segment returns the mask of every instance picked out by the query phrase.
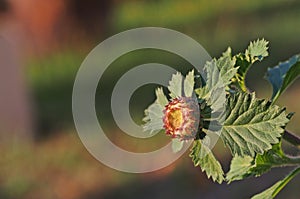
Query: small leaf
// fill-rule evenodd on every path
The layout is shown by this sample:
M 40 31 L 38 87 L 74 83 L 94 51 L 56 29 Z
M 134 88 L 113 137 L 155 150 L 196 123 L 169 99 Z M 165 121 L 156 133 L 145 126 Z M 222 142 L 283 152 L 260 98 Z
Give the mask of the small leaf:
M 168 88 L 170 92 L 170 96 L 172 99 L 177 98 L 182 96 L 182 83 L 183 77 L 178 71 L 177 73 L 172 75 L 172 78 L 170 82 L 169 81 L 169 85 Z
M 160 104 L 156 103 L 154 103 L 148 107 L 149 108 L 145 110 L 145 116 L 142 120 L 146 123 L 143 125 L 143 130 L 146 131 L 150 131 L 150 134 L 159 131 L 163 129 L 163 108 Z
M 224 116 L 225 120 L 222 126 L 221 137 L 225 145 L 229 147 L 233 155 L 245 156 L 249 156 L 253 157 L 256 153 L 261 154 L 272 148 L 271 144 L 275 144 L 279 142 L 279 138 L 284 131 L 282 127 L 286 125 L 289 120 L 288 120 L 284 110 L 275 105 L 270 105 L 269 101 L 256 99 L 254 93 L 250 94 L 246 93 L 240 93 L 228 98 L 227 103 L 227 110 Z
M 269 68 L 266 77 L 273 87 L 273 91 L 272 100 L 273 102 L 277 100 L 277 99 L 287 88 L 300 74 L 300 55 L 295 55 L 288 60 L 284 62 L 280 63 L 276 66 L 272 68 Z
M 261 61 L 263 58 L 268 56 L 268 44 L 269 42 L 264 39 L 259 40 L 259 38 L 257 41 L 251 42 L 247 49 L 245 53 L 246 56 L 250 57 L 251 64 L 252 63 L 253 63 L 257 60 Z
M 192 97 L 194 90 L 194 83 L 195 85 L 194 78 L 194 70 L 193 70 L 189 72 L 186 77 L 184 81 L 184 92 L 186 97 Z
M 247 89 L 245 81 L 246 75 L 249 69 L 253 63 L 259 60 L 261 62 L 264 57 L 268 56 L 268 41 L 267 41 L 263 39 L 259 40 L 252 42 L 251 41 L 245 53 L 241 53 L 234 56 L 236 60 L 236 67 L 239 67 L 238 71 L 233 80 L 233 85 L 237 86 L 242 91 L 247 93 Z
M 238 180 L 244 179 L 247 175 L 250 169 L 253 165 L 252 166 L 253 158 L 249 156 L 242 157 L 240 156 L 235 155 L 237 156 L 234 156 L 231 162 L 230 169 L 228 173 L 226 175 L 226 179 L 228 182 L 229 183 L 233 181 Z
M 175 153 L 179 152 L 182 148 L 183 146 L 183 141 L 178 138 L 173 138 L 172 141 L 172 151 Z
M 205 143 L 206 142 L 206 138 L 202 139 L 204 140 L 195 140 L 193 146 L 191 150 L 190 156 L 195 166 L 200 166 L 202 171 L 205 171 L 209 179 L 211 176 L 213 181 L 217 181 L 218 183 L 222 183 L 224 179 L 223 174 L 224 176 L 224 173 L 220 164 L 216 159 L 210 150 Z
M 300 161 L 298 158 L 290 157 L 284 154 L 281 147 L 281 141 L 280 143 L 273 145 L 271 150 L 269 150 L 263 154 L 262 155 L 258 154 L 253 158 L 249 156 L 242 157 L 240 156 L 236 156 L 232 159 L 231 163 L 230 170 L 227 174 L 226 180 L 230 182 L 229 183 L 235 180 L 241 180 L 247 177 L 252 176 L 258 177 L 264 173 L 269 171 L 269 170 L 274 167 L 289 166 L 299 165 Z
M 166 97 L 163 92 L 163 89 L 161 88 L 157 88 L 156 91 L 156 102 L 162 106 L 166 106 L 168 103 L 168 101 Z
M 266 190 L 261 193 L 258 194 L 252 197 L 251 199 L 271 199 L 275 197 L 287 184 L 290 180 L 294 178 L 300 171 L 300 167 L 299 167 L 293 171 L 286 177 L 282 180 L 276 183 L 272 186 Z
M 146 123 L 143 126 L 143 130 L 146 131 L 150 131 L 150 134 L 159 131 L 163 129 L 163 119 L 164 113 L 163 115 L 164 106 L 169 103 L 166 97 L 163 92 L 162 88 L 158 88 L 157 90 L 156 88 L 156 98 L 155 102 L 148 107 L 149 108 L 145 110 L 145 116 L 142 120 Z

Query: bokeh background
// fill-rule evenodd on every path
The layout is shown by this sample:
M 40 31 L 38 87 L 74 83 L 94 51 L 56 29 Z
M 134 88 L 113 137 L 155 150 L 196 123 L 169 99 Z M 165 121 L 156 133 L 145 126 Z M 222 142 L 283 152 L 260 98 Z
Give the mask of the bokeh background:
M 0 198 L 9 199 L 29 199 L 42 198 L 46 199 L 143 198 L 248 198 L 255 193 L 259 192 L 285 176 L 292 168 L 275 169 L 259 178 L 251 178 L 241 182 L 234 182 L 230 186 L 225 184 L 219 185 L 212 183 L 199 169 L 194 167 L 187 154 L 173 164 L 159 171 L 143 174 L 127 174 L 110 169 L 100 163 L 90 155 L 79 140 L 72 119 L 71 102 L 72 88 L 76 73 L 81 63 L 90 50 L 106 38 L 122 31 L 137 27 L 154 26 L 169 28 L 185 33 L 199 42 L 213 56 L 219 56 L 228 46 L 232 47 L 234 54 L 244 50 L 250 41 L 259 38 L 264 38 L 270 41 L 270 56 L 260 63 L 256 63 L 249 72 L 247 82 L 251 90 L 256 91 L 259 97 L 271 97 L 271 87 L 263 77 L 267 68 L 287 59 L 300 51 L 300 0 L 256 0 L 248 1 L 230 0 L 226 1 L 216 0 L 154 0 L 150 1 L 142 0 L 54 0 L 50 1 L 32 0 L 0 0 L 0 187 Z M 170 140 L 165 136 L 159 135 L 147 140 L 135 139 L 125 135 L 114 123 L 110 108 L 110 96 L 115 83 L 125 72 L 137 65 L 150 62 L 156 62 L 169 65 L 185 73 L 191 66 L 185 61 L 170 53 L 154 50 L 140 50 L 125 55 L 116 60 L 105 72 L 101 79 L 102 87 L 97 90 L 96 99 L 97 112 L 106 134 L 114 142 L 125 149 L 137 152 L 151 151 L 160 147 Z M 287 128 L 300 135 L 300 109 L 298 101 L 300 97 L 300 82 L 296 81 L 279 100 L 278 104 L 287 107 L 288 111 L 297 113 Z M 132 97 L 130 107 L 132 115 L 136 122 L 140 123 L 144 110 L 154 99 L 153 91 L 156 85 L 147 85 L 137 90 Z M 300 194 L 299 187 L 299 177 L 297 177 L 279 194 L 278 198 L 298 199 Z M 214 150 L 226 170 L 229 166 L 230 155 L 220 142 Z M 300 154 L 288 144 L 284 143 L 287 153 Z

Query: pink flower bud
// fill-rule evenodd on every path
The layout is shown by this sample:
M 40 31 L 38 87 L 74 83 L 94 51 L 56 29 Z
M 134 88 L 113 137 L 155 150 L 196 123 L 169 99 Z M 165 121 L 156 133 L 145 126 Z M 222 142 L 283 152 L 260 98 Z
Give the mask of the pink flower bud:
M 180 97 L 174 99 L 165 106 L 163 120 L 164 126 L 163 126 L 166 131 L 166 135 L 170 135 L 174 138 L 180 138 L 183 140 L 194 139 L 197 133 L 199 125 L 200 112 L 199 107 L 197 100 L 191 97 Z

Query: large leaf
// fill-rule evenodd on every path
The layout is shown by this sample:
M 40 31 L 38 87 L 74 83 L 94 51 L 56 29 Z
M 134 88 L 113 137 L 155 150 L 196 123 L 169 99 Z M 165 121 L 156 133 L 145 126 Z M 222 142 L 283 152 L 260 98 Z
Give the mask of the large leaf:
M 240 93 L 228 98 L 227 103 L 227 109 L 224 115 L 225 120 L 222 126 L 221 133 L 221 137 L 225 145 L 229 147 L 233 155 L 246 156 L 250 156 L 252 157 L 257 153 L 261 154 L 272 148 L 272 144 L 275 144 L 279 142 L 279 138 L 284 131 L 283 127 L 289 121 L 283 109 L 275 105 L 270 105 L 269 101 L 257 99 L 254 93 L 250 94 L 246 93 Z
M 222 183 L 224 179 L 223 174 L 224 176 L 224 173 L 220 164 L 216 159 L 209 148 L 208 147 L 206 143 L 206 142 L 207 137 L 202 140 L 195 140 L 193 146 L 191 150 L 190 156 L 195 166 L 200 166 L 202 171 L 205 171 L 209 179 L 211 176 L 213 181 L 217 181 L 218 183 Z
M 286 177 L 282 180 L 276 183 L 272 186 L 266 190 L 261 193 L 254 196 L 250 199 L 271 199 L 275 197 L 287 184 L 290 180 L 294 178 L 299 172 L 300 174 L 300 167 L 299 167 L 293 171 Z
M 284 62 L 280 63 L 276 66 L 272 68 L 269 68 L 266 77 L 273 87 L 273 90 L 272 101 L 276 101 L 277 99 L 287 88 L 300 74 L 300 55 L 295 55 L 288 60 Z
M 240 156 L 236 156 L 232 159 L 230 169 L 231 170 L 227 173 L 226 180 L 230 182 L 236 180 L 240 180 L 250 176 L 255 176 L 255 177 L 259 176 L 268 171 L 272 168 L 274 167 L 287 166 L 294 166 L 298 164 L 300 164 L 300 159 L 298 158 L 290 157 L 284 154 L 281 147 L 281 141 L 280 143 L 273 145 L 272 149 L 268 151 L 263 154 L 262 155 L 258 154 L 253 158 L 249 156 L 242 157 Z

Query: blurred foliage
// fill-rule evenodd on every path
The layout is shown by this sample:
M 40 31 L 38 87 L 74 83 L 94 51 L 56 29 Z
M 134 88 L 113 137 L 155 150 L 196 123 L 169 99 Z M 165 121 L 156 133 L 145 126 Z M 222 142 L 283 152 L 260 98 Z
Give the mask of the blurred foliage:
M 260 0 L 246 1 L 233 0 L 229 1 L 211 1 L 207 0 L 195 1 L 163 0 L 161 1 L 122 1 L 114 4 L 108 16 L 108 28 L 113 34 L 126 29 L 147 26 L 160 26 L 180 31 L 196 39 L 213 56 L 218 56 L 229 46 L 238 51 L 244 49 L 252 38 L 264 37 L 270 41 L 270 56 L 258 67 L 254 66 L 249 72 L 247 82 L 250 88 L 270 88 L 267 82 L 263 80 L 267 66 L 275 66 L 278 62 L 299 52 L 300 32 L 299 20 L 300 16 L 300 2 L 295 0 L 286 1 L 278 0 L 258 1 Z M 59 129 L 72 124 L 71 101 L 72 87 L 78 68 L 86 55 L 73 49 L 61 51 L 28 61 L 28 78 L 32 87 L 39 127 L 43 133 L 59 128 Z M 96 105 L 101 122 L 106 125 L 108 120 L 114 125 L 110 108 L 110 97 L 114 86 L 119 78 L 127 71 L 140 64 L 155 62 L 172 66 L 185 73 L 191 67 L 187 62 L 170 53 L 152 50 L 142 50 L 126 54 L 117 59 L 104 73 L 96 95 Z M 134 94 L 131 100 L 131 110 L 136 113 L 132 115 L 136 121 L 140 123 L 145 107 L 154 100 L 153 92 L 155 85 L 139 88 Z
M 59 129 L 65 129 L 57 132 L 64 135 L 29 146 L 18 143 L 11 143 L 0 146 L 1 154 L 5 154 L 0 160 L 0 198 L 96 198 L 103 198 L 102 192 L 106 198 L 146 198 L 180 198 L 188 196 L 209 198 L 224 197 L 238 198 L 245 197 L 262 186 L 268 186 L 262 181 L 257 182 L 251 179 L 245 182 L 233 184 L 229 190 L 226 185 L 212 185 L 188 160 L 184 169 L 176 168 L 176 172 L 172 172 L 173 177 L 163 178 L 174 169 L 174 165 L 165 170 L 139 176 L 126 174 L 114 171 L 100 164 L 88 154 L 72 130 L 72 135 L 66 133 L 66 128 L 73 126 L 72 115 L 72 89 L 76 74 L 86 54 L 79 51 L 77 47 L 34 58 L 27 62 L 27 75 L 33 96 L 37 119 L 39 136 L 51 134 Z M 147 26 L 160 26 L 177 30 L 187 34 L 199 42 L 213 56 L 219 56 L 229 45 L 238 52 L 244 49 L 251 40 L 263 37 L 270 41 L 270 56 L 258 69 L 255 65 L 249 72 L 248 77 L 255 81 L 249 82 L 251 87 L 258 90 L 265 97 L 270 97 L 272 88 L 262 79 L 267 67 L 276 65 L 279 61 L 284 60 L 293 55 L 299 53 L 300 35 L 299 19 L 300 15 L 300 1 L 296 0 L 239 1 L 235 0 L 224 1 L 198 0 L 185 1 L 175 0 L 148 1 L 144 0 L 115 1 L 106 17 L 108 21 L 105 25 L 105 31 L 110 31 L 110 36 L 126 29 Z M 144 50 L 130 53 L 120 57 L 104 73 L 96 95 L 96 107 L 100 122 L 106 130 L 116 128 L 110 108 L 110 97 L 114 86 L 120 77 L 127 71 L 140 64 L 155 62 L 172 66 L 185 73 L 192 67 L 184 60 L 173 54 L 156 50 Z M 139 88 L 132 97 L 130 106 L 135 121 L 139 122 L 143 115 L 143 111 L 154 99 L 153 92 L 156 85 L 149 85 Z M 288 110 L 300 112 L 300 108 L 297 100 L 300 96 L 300 91 L 298 87 L 293 87 L 295 92 L 288 92 L 279 100 L 279 104 L 287 106 Z M 128 135 L 125 140 L 123 134 L 117 128 L 112 136 L 116 135 L 114 141 L 120 146 L 124 146 L 134 151 L 141 145 L 128 144 Z M 298 191 L 298 185 L 294 183 L 281 193 L 284 198 L 292 198 L 290 194 Z M 288 128 L 295 131 L 300 131 L 298 123 L 300 114 L 296 114 Z M 161 141 L 156 143 L 151 140 L 151 147 L 159 147 L 167 138 L 163 135 L 157 138 Z M 218 156 L 225 158 L 223 147 L 215 150 Z M 150 149 L 143 141 L 139 140 L 145 147 L 138 148 L 143 151 Z M 275 180 L 277 172 L 267 176 Z M 265 94 L 268 87 L 270 92 Z
M 117 32 L 127 29 L 146 26 L 160 26 L 177 30 L 185 33 L 192 37 L 202 44 L 213 58 L 230 46 L 238 52 L 244 49 L 250 40 L 263 37 L 270 41 L 271 45 L 270 50 L 271 58 L 268 58 L 261 68 L 250 71 L 250 76 L 256 76 L 264 71 L 267 66 L 272 66 L 277 64 L 279 60 L 284 60 L 299 52 L 298 47 L 300 43 L 299 35 L 300 31 L 299 21 L 300 15 L 300 2 L 296 0 L 285 1 L 283 0 L 272 0 L 262 1 L 258 0 L 248 1 L 229 0 L 229 1 L 192 0 L 183 2 L 179 0 L 164 0 L 160 1 L 126 1 L 116 6 L 111 18 L 112 29 Z
M 74 52 L 66 51 L 68 52 L 61 52 L 28 61 L 28 79 L 33 95 L 35 107 L 38 127 L 38 130 L 43 130 L 44 134 L 54 129 L 63 127 L 64 126 L 71 121 L 72 117 L 71 111 L 72 105 L 72 88 L 76 73 L 83 59 L 83 56 Z

